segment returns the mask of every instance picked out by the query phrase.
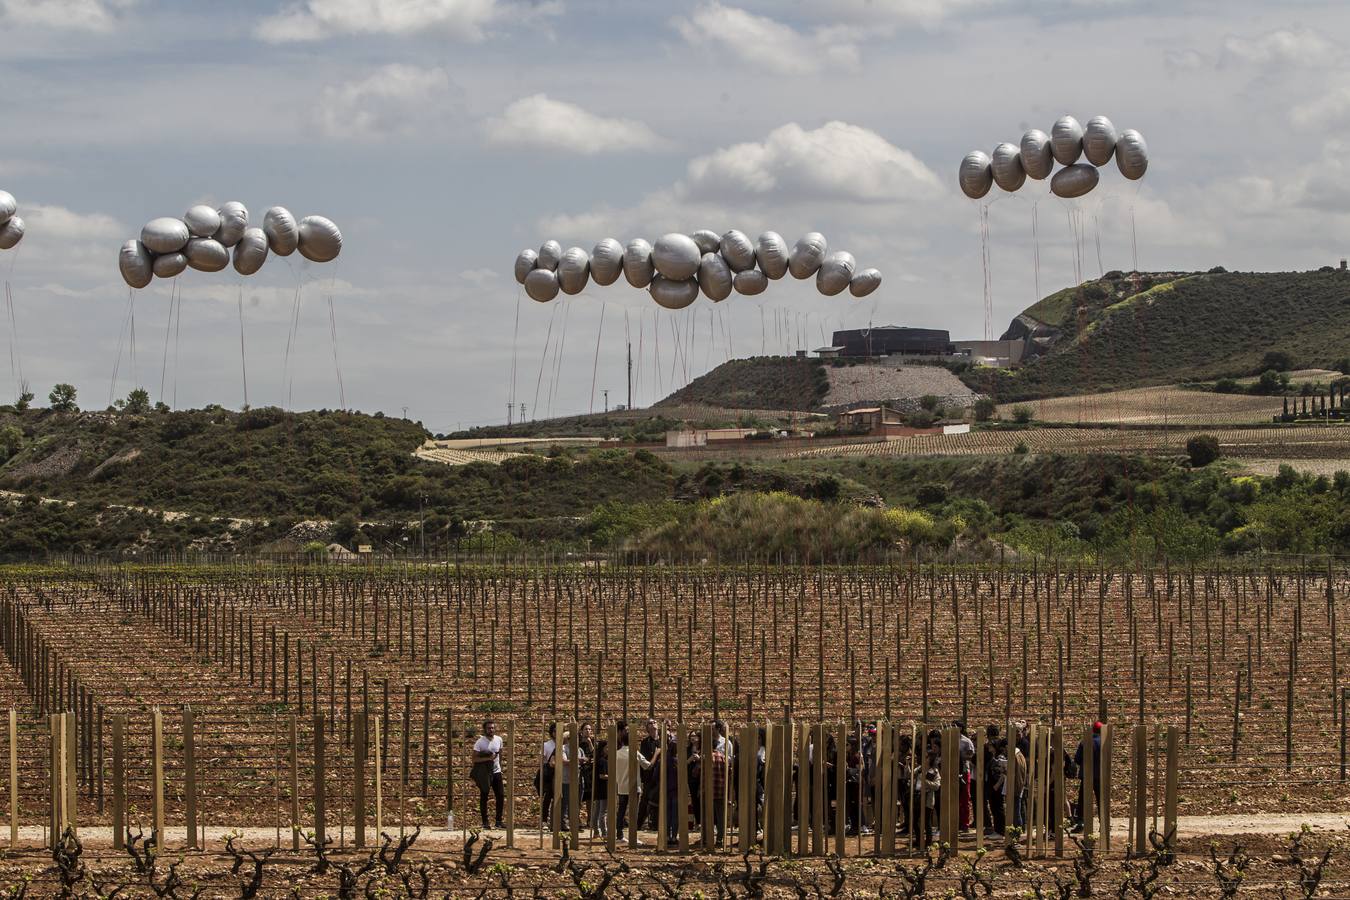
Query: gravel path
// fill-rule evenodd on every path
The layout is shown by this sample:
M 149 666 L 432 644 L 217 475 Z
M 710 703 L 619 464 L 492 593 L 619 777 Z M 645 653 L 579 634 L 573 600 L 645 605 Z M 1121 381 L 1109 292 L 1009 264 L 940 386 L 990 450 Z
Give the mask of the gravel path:
M 944 406 L 969 407 L 979 396 L 945 368 L 925 365 L 893 366 L 862 365 L 834 367 L 827 364 L 825 370 L 829 379 L 830 389 L 822 404 L 826 408 L 885 402 L 903 412 L 919 408 L 919 400 L 926 395 L 936 396 Z

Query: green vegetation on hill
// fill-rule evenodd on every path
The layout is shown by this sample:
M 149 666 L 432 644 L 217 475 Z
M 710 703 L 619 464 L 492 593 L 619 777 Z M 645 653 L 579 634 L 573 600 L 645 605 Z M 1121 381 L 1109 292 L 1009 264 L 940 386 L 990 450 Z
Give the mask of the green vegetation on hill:
M 1044 354 L 1015 370 L 972 369 L 962 376 L 974 388 L 996 396 L 1001 402 L 1171 383 L 1258 374 L 1267 353 L 1285 352 L 1296 368 L 1335 367 L 1350 346 L 1350 277 L 1339 271 L 1288 273 L 1216 273 L 1160 276 L 1109 273 L 1107 277 L 1053 294 L 1026 310 L 1024 316 L 1049 326 L 1050 347 Z M 1018 321 L 1008 332 L 1009 337 L 1025 334 L 1025 322 Z
M 828 377 L 820 360 L 791 357 L 754 357 L 733 360 L 718 366 L 656 404 L 656 409 L 683 404 L 702 404 L 730 409 L 760 409 L 810 411 L 819 407 L 829 390 Z

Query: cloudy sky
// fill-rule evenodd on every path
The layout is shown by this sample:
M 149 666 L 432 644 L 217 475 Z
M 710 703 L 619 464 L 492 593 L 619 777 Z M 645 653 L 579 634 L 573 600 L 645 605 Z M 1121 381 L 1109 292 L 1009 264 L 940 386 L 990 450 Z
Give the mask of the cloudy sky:
M 1350 253 L 1350 8 L 1343 3 L 1213 0 L 240 0 L 225 5 L 167 0 L 0 0 L 4 115 L 0 186 L 17 196 L 29 233 L 18 251 L 0 252 L 0 271 L 12 286 L 15 364 L 41 399 L 57 380 L 76 383 L 84 407 L 100 407 L 136 383 L 178 405 L 243 404 L 239 309 L 242 300 L 249 403 L 404 412 L 436 431 L 504 421 L 508 401 L 527 404 L 529 416 L 580 412 L 625 400 L 624 342 L 635 349 L 635 402 L 644 405 L 727 357 L 819 347 L 833 329 L 890 323 L 948 328 L 959 338 L 984 333 L 980 207 L 959 194 L 954 175 L 962 155 L 1049 125 L 1061 114 L 1104 115 L 1147 136 L 1153 163 L 1139 185 L 1106 168 L 1100 189 L 1075 207 L 1084 226 L 1076 254 L 1068 204 L 1038 182 L 988 205 L 994 332 L 1037 295 L 1135 261 L 1144 269 L 1308 269 Z M 790 242 L 814 229 L 886 276 L 881 290 L 865 300 L 817 295 L 810 283 L 776 282 L 764 295 L 658 314 L 647 294 L 620 284 L 542 306 L 523 298 L 510 273 L 515 254 L 552 236 L 567 246 L 701 228 L 781 231 Z M 235 198 L 259 217 L 271 204 L 334 218 L 347 238 L 340 260 L 323 266 L 273 257 L 257 277 L 187 272 L 178 282 L 182 315 L 169 332 L 170 281 L 129 296 L 116 271 L 117 248 L 149 219 Z M 0 363 L 0 393 L 15 392 L 11 372 Z

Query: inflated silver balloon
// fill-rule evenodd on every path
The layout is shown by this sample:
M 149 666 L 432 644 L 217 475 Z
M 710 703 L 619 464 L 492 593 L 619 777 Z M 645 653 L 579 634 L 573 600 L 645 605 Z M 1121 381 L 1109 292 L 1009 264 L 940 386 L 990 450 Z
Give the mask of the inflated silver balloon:
M 992 164 L 990 156 L 982 151 L 972 151 L 963 158 L 958 171 L 958 180 L 963 193 L 971 199 L 980 199 L 988 193 L 993 183 Z
M 185 271 L 188 266 L 188 260 L 185 254 L 181 252 L 175 252 L 160 255 L 155 257 L 152 263 L 153 274 L 159 278 L 173 278 Z
M 526 248 L 518 254 L 514 266 L 514 274 L 515 278 L 519 284 L 523 285 L 529 272 L 535 269 L 537 265 L 538 255 L 535 250 Z
M 769 280 L 765 272 L 758 269 L 748 269 L 735 274 L 733 281 L 733 287 L 737 293 L 748 296 L 758 295 L 766 290 Z
M 16 214 L 17 210 L 17 202 L 13 195 L 6 191 L 0 190 L 0 223 L 4 223 Z
M 555 298 L 559 291 L 559 287 L 557 277 L 554 271 L 544 268 L 537 268 L 529 272 L 524 283 L 525 291 L 530 298 L 539 302 L 548 302 Z
M 550 239 L 544 242 L 539 249 L 537 263 L 538 267 L 552 271 L 556 271 L 564 250 L 558 241 Z
M 689 236 L 678 233 L 668 233 L 657 240 L 652 249 L 652 260 L 656 270 L 669 281 L 680 282 L 693 278 L 699 269 L 702 256 L 698 244 Z
M 183 252 L 187 258 L 189 267 L 202 272 L 219 272 L 228 266 L 230 261 L 229 251 L 217 241 L 211 238 L 192 238 L 188 243 Z
M 268 240 L 264 231 L 257 227 L 247 227 L 233 249 L 233 266 L 236 272 L 245 276 L 254 274 L 261 269 L 267 258 L 269 250 Z
M 824 260 L 817 273 L 817 287 L 819 292 L 827 296 L 837 295 L 849 287 L 856 268 L 856 259 L 847 251 L 834 251 Z
M 703 293 L 712 301 L 719 302 L 727 298 L 731 292 L 733 284 L 733 273 L 726 259 L 720 253 L 708 252 L 703 255 L 697 277 L 698 284 Z
M 184 215 L 183 220 L 192 235 L 198 237 L 211 238 L 221 226 L 221 217 L 217 209 L 204 205 L 197 205 L 190 208 Z
M 681 280 L 671 280 L 658 273 L 653 279 L 649 288 L 649 292 L 657 304 L 667 309 L 676 310 L 686 308 L 696 300 L 699 292 L 698 282 L 692 278 Z
M 299 240 L 298 227 L 294 217 L 285 207 L 275 206 L 265 212 L 263 222 L 263 229 L 268 241 L 270 251 L 280 256 L 289 256 L 297 249 Z
M 1073 165 L 1081 155 L 1084 127 L 1071 115 L 1064 115 L 1054 123 L 1051 132 L 1051 145 L 1053 155 L 1056 161 L 1065 166 Z
M 755 267 L 756 262 L 755 247 L 744 233 L 734 229 L 725 233 L 720 240 L 720 254 L 734 273 Z
M 133 289 L 140 289 L 149 285 L 153 277 L 152 259 L 142 242 L 133 239 L 126 242 L 119 251 L 119 270 L 126 283 Z
M 874 268 L 868 268 L 855 273 L 849 283 L 849 290 L 852 296 L 858 298 L 866 297 L 879 287 L 882 277 L 880 271 Z
M 1025 183 L 1026 175 L 1021 159 L 1020 148 L 1016 145 L 1006 142 L 997 145 L 991 157 L 991 171 L 994 182 L 1005 192 L 1015 192 Z
M 1143 177 L 1148 167 L 1148 148 L 1142 135 L 1134 129 L 1126 129 L 1120 133 L 1117 141 L 1115 153 L 1118 168 L 1123 176 L 1131 180 L 1137 180 Z
M 1083 150 L 1088 162 L 1097 167 L 1105 165 L 1112 159 L 1118 138 L 1116 128 L 1106 116 L 1095 116 L 1086 123 L 1083 139 Z
M 191 236 L 187 225 L 180 219 L 169 217 L 161 217 L 152 220 L 143 227 L 140 242 L 149 251 L 156 254 L 171 253 L 181 251 Z
M 12 215 L 0 228 L 0 250 L 6 250 L 13 249 L 22 239 L 25 233 L 25 223 L 19 215 Z
M 624 247 L 614 238 L 605 238 L 598 242 L 593 249 L 590 260 L 590 275 L 597 285 L 608 286 L 617 281 L 623 269 Z
M 638 288 L 646 288 L 651 282 L 654 275 L 654 266 L 652 260 L 653 246 L 644 239 L 638 238 L 630 241 L 625 247 L 623 261 L 623 270 L 625 278 L 631 286 Z
M 585 289 L 589 279 L 590 258 L 586 251 L 579 247 L 570 247 L 563 255 L 558 267 L 557 276 L 560 289 L 563 293 L 570 295 L 576 295 Z
M 827 255 L 828 243 L 823 235 L 817 232 L 810 232 L 797 241 L 789 255 L 788 268 L 793 277 L 799 279 L 809 278 L 816 274 Z
M 313 262 L 322 263 L 330 262 L 340 254 L 342 246 L 342 235 L 337 226 L 330 220 L 322 216 L 312 215 L 303 218 L 298 224 L 298 239 L 297 248 L 303 257 Z
M 718 252 L 720 246 L 721 238 L 715 231 L 708 229 L 700 229 L 692 234 L 691 237 L 698 246 L 701 254 L 712 252 Z
M 1022 167 L 1027 176 L 1036 180 L 1043 180 L 1052 174 L 1054 162 L 1049 135 L 1038 129 L 1031 129 L 1023 135 L 1019 147 Z
M 244 204 L 237 201 L 230 201 L 223 204 L 217 211 L 220 218 L 220 225 L 213 236 L 218 241 L 227 248 L 232 248 L 238 243 L 248 225 L 248 211 Z
M 760 235 L 756 242 L 755 257 L 759 268 L 767 279 L 780 279 L 787 273 L 788 267 L 789 250 L 784 239 L 777 232 L 767 231 Z
M 1089 163 L 1078 163 L 1059 170 L 1051 180 L 1051 192 L 1061 198 L 1070 199 L 1084 196 L 1096 187 L 1099 181 L 1098 169 Z

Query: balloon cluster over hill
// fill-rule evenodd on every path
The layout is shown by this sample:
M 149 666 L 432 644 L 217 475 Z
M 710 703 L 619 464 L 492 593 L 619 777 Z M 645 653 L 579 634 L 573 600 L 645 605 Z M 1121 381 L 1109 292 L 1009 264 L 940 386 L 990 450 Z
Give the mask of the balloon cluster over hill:
M 1031 129 L 1022 136 L 1020 144 L 1000 143 L 991 154 L 973 150 L 960 163 L 958 178 L 963 193 L 972 199 L 982 199 L 994 185 L 1009 193 L 1020 190 L 1028 177 L 1036 180 L 1051 179 L 1051 191 L 1057 196 L 1068 199 L 1084 196 L 1095 188 L 1099 181 L 1098 168 L 1106 165 L 1114 158 L 1122 175 L 1131 180 L 1142 179 L 1148 165 L 1148 148 L 1143 136 L 1132 128 L 1119 132 L 1106 116 L 1092 117 L 1084 127 L 1073 116 L 1065 115 L 1055 122 L 1049 135 L 1038 129 Z M 1053 172 L 1056 162 L 1063 167 Z
M 854 256 L 846 251 L 830 251 L 826 238 L 816 231 L 806 234 L 790 249 L 780 234 L 768 230 L 753 241 L 742 231 L 732 230 L 720 236 L 709 229 L 690 234 L 666 233 L 653 244 L 639 237 L 624 245 L 609 237 L 598 242 L 590 253 L 578 246 L 564 250 L 557 240 L 547 240 L 538 251 L 527 249 L 517 254 L 514 276 L 531 298 L 542 303 L 554 299 L 559 291 L 571 295 L 582 292 L 590 280 L 604 287 L 615 283 L 621 274 L 633 288 L 646 288 L 659 306 L 674 310 L 689 307 L 701 292 L 716 303 L 735 293 L 754 296 L 766 290 L 769 283 L 789 273 L 796 279 L 816 278 L 817 290 L 830 297 L 847 290 L 855 297 L 866 297 L 880 285 L 881 273 L 875 268 L 858 269 Z

